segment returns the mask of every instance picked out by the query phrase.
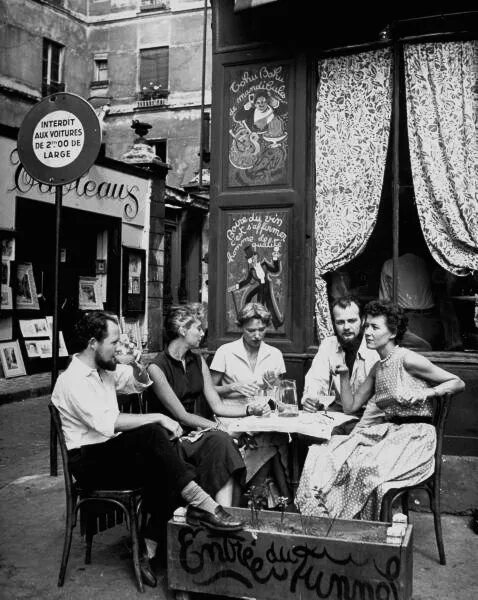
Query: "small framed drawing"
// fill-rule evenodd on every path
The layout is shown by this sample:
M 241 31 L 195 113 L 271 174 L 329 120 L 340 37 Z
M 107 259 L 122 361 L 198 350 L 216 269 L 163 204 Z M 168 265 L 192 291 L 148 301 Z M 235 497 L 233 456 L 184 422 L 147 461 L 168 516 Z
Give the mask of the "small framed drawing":
M 98 280 L 96 277 L 79 276 L 79 309 L 84 310 L 92 310 L 103 309 L 103 303 L 101 300 L 101 292 Z
M 146 255 L 145 250 L 123 247 L 123 312 L 126 314 L 144 312 L 145 308 L 145 285 Z
M 22 334 L 24 338 L 43 337 L 50 337 L 50 332 L 47 321 L 44 317 L 40 319 L 36 319 L 28 320 L 19 319 L 19 323 Z
M 106 259 L 96 259 L 96 274 L 106 274 L 107 272 L 107 263 Z
M 141 339 L 141 333 L 139 323 L 139 321 L 135 319 L 124 319 L 122 325 L 123 323 L 123 333 L 127 335 L 130 342 L 134 343 L 137 348 L 141 350 L 142 346 Z
M 52 339 L 32 340 L 24 340 L 27 356 L 30 358 L 52 358 Z M 68 356 L 67 350 L 62 333 L 60 330 L 59 335 L 59 351 L 58 353 L 59 357 L 64 357 Z
M 10 267 L 11 261 L 2 259 L 1 266 L 1 282 L 0 280 L 1 285 L 10 286 Z
M 40 342 L 37 340 L 25 340 L 25 347 L 27 354 L 28 358 L 40 358 L 41 355 L 40 350 Z
M 32 263 L 19 263 L 17 266 L 16 293 L 16 309 L 24 309 L 39 310 L 39 304 L 33 273 L 33 268 Z
M 0 308 L 4 310 L 13 310 L 12 292 L 12 288 L 5 285 L 1 285 L 1 289 Z
M 37 340 L 37 347 L 39 350 L 39 354 L 41 358 L 51 358 L 52 356 L 52 342 L 50 339 L 46 340 Z
M 18 340 L 3 342 L 0 343 L 0 359 L 5 377 L 5 378 L 9 378 L 26 375 L 25 368 L 19 345 Z
M 15 239 L 12 237 L 8 237 L 1 240 L 1 256 L 2 260 L 13 261 L 15 260 Z

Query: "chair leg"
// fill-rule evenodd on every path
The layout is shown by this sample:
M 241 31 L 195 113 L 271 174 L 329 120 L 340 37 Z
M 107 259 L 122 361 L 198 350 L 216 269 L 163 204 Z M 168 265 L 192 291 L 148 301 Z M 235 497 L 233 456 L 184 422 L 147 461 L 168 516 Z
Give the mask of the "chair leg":
M 58 587 L 62 587 L 64 583 L 65 576 L 71 545 L 72 537 L 72 533 L 74 525 L 74 516 L 71 511 L 72 510 L 67 510 L 65 529 L 64 541 L 62 557 L 59 575 L 58 580 Z
M 409 520 L 409 495 L 408 490 L 407 490 L 403 492 L 401 499 L 402 512 Z
M 380 515 L 380 521 L 385 522 L 391 522 L 391 510 L 392 498 L 392 494 L 387 492 L 383 497 L 381 506 Z
M 130 530 L 132 542 L 132 548 L 133 562 L 134 570 L 137 581 L 138 587 L 140 592 L 144 592 L 144 588 L 142 580 L 141 575 L 139 560 L 139 549 L 138 526 L 138 522 L 135 501 L 131 499 L 129 507 L 130 526 Z
M 85 558 L 85 564 L 91 564 L 92 543 L 93 539 L 93 534 L 89 532 L 87 532 L 85 538 L 86 543 Z
M 436 538 L 439 556 L 439 561 L 441 565 L 446 565 L 446 560 L 443 539 L 441 519 L 440 491 L 435 488 L 430 495 L 430 501 L 432 510 L 434 517 L 434 521 Z

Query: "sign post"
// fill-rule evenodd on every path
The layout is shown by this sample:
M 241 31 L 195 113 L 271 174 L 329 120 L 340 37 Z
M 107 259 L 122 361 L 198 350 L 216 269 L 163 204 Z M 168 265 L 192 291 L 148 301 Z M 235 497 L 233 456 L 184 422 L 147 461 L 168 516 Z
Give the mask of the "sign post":
M 42 183 L 55 186 L 55 204 L 56 212 L 55 235 L 54 290 L 51 390 L 52 392 L 58 375 L 59 326 L 58 320 L 60 244 L 61 213 L 63 186 L 81 177 L 95 162 L 101 146 L 101 127 L 97 116 L 92 106 L 78 95 L 64 92 L 46 97 L 31 109 L 22 122 L 18 136 L 18 154 L 25 171 L 34 179 Z M 57 476 L 57 441 L 53 423 L 50 421 L 50 475 Z

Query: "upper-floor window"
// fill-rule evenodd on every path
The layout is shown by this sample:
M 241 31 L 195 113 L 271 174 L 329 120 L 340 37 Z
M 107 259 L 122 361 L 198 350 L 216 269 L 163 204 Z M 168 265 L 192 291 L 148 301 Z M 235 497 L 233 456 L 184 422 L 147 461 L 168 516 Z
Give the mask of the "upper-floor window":
M 167 97 L 169 84 L 169 47 L 160 47 L 158 48 L 151 48 L 140 50 L 140 73 L 139 77 L 140 95 L 140 100 L 153 100 Z
M 95 59 L 95 81 L 100 82 L 104 82 L 108 81 L 108 63 L 107 59 Z
M 44 38 L 43 43 L 42 70 L 42 95 L 46 96 L 57 92 L 64 91 L 63 73 L 64 47 L 57 43 Z
M 93 87 L 104 87 L 108 85 L 109 81 L 108 59 L 106 54 L 99 55 L 94 55 L 94 78 L 90 85 Z

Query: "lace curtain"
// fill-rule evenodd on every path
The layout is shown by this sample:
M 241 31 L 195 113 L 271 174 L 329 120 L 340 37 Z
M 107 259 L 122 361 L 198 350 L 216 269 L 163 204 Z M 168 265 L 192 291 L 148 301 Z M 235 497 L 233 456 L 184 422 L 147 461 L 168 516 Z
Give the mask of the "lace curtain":
M 390 127 L 392 82 L 391 77 L 391 49 L 383 50 L 327 59 L 319 62 L 319 80 L 316 119 L 316 195 L 315 228 L 316 256 L 315 262 L 316 318 L 319 340 L 333 333 L 325 280 L 321 276 L 347 263 L 359 254 L 367 243 L 376 221 L 382 187 Z
M 414 187 L 420 223 L 430 251 L 437 262 L 447 270 L 457 275 L 463 275 L 478 268 L 478 135 L 477 109 L 478 99 L 478 41 L 434 43 L 404 46 L 409 144 Z

